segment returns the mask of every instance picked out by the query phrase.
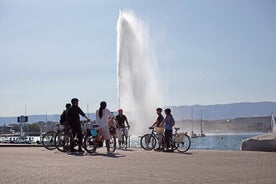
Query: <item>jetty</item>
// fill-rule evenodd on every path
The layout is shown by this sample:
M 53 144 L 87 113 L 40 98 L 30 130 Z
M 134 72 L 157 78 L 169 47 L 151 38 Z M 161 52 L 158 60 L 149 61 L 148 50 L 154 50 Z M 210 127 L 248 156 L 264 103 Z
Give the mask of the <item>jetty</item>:
M 0 152 L 1 174 L 0 183 L 10 184 L 19 183 L 29 184 L 38 183 L 57 184 L 64 183 L 68 184 L 79 183 L 113 183 L 130 184 L 147 183 L 151 184 L 184 183 L 190 184 L 197 183 L 213 184 L 230 183 L 251 183 L 274 184 L 276 180 L 275 167 L 276 169 L 276 152 L 225 151 L 203 150 L 190 150 L 185 154 L 147 151 L 137 148 L 126 150 L 118 150 L 112 155 L 107 155 L 104 148 L 97 150 L 97 154 L 75 154 L 62 153 L 56 150 L 50 151 L 42 147 L 1 147 Z

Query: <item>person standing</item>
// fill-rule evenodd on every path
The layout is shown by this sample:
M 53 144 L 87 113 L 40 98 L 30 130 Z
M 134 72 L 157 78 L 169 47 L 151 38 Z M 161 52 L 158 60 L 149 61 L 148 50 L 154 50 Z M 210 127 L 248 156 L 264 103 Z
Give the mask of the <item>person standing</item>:
M 96 122 L 99 126 L 99 132 L 104 138 L 106 142 L 107 152 L 107 154 L 111 154 L 112 152 L 110 150 L 110 132 L 108 122 L 109 118 L 113 116 L 111 112 L 107 108 L 106 109 L 107 105 L 105 101 L 103 101 L 100 103 L 100 107 L 96 112 Z
M 125 126 L 125 122 L 126 123 L 128 128 L 130 127 L 126 116 L 123 113 L 123 109 L 119 109 L 118 111 L 118 115 L 116 117 L 117 134 L 117 136 L 119 144 L 119 149 L 123 148 L 121 147 L 122 143 L 122 138 L 124 142 L 124 138 L 126 140 L 125 144 L 127 147 L 128 135 L 128 130 Z M 124 137 L 121 136 L 124 135 Z
M 82 133 L 80 119 L 80 115 L 82 116 L 89 121 L 91 120 L 89 119 L 78 105 L 78 101 L 80 101 L 76 98 L 74 98 L 71 100 L 72 106 L 68 111 L 67 116 L 68 121 L 74 137 L 77 135 L 78 140 L 78 152 L 82 153 L 83 152 L 84 152 L 81 147 L 82 147 Z M 76 152 L 77 150 L 74 149 L 74 144 L 72 141 L 70 145 L 71 146 L 70 150 L 72 151 L 70 152 Z
M 68 102 L 65 106 L 66 108 L 63 112 L 60 117 L 60 124 L 64 126 L 64 130 L 66 134 L 67 135 L 68 135 L 69 129 L 70 131 L 70 126 L 68 120 L 68 112 L 71 107 L 71 104 L 69 103 Z M 66 136 L 68 138 L 69 140 L 68 136 Z
M 163 151 L 170 152 L 174 150 L 171 148 L 170 141 L 172 138 L 172 127 L 173 127 L 172 123 L 174 120 L 173 121 L 173 116 L 171 114 L 171 109 L 167 108 L 166 110 L 165 108 L 165 116 L 166 114 L 165 118 L 161 124 L 161 126 L 164 126 L 165 128 L 165 144 L 166 150 Z
M 164 131 L 164 127 L 162 126 L 161 125 L 162 121 L 163 123 L 164 118 L 162 114 L 162 108 L 158 108 L 157 107 L 156 112 L 158 116 L 156 120 L 151 127 L 154 128 L 155 128 L 157 134 L 156 135 L 158 139 L 159 147 L 155 150 L 158 151 L 159 151 L 163 149 L 162 146 L 162 139 Z

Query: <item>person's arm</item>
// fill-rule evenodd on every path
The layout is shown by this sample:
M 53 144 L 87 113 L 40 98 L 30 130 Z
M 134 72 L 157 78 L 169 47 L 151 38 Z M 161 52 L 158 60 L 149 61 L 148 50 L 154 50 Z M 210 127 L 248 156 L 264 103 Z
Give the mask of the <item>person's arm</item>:
M 118 121 L 118 120 L 119 119 L 115 118 L 116 123 L 116 127 L 119 128 L 120 128 Z
M 126 116 L 125 115 L 125 120 L 127 124 L 128 128 L 130 128 L 128 121 Z
M 161 127 L 164 126 L 165 122 L 166 122 L 168 118 L 167 115 L 163 121 L 162 121 L 160 125 Z
M 88 121 L 90 121 L 90 118 L 86 115 L 83 117 Z
M 86 114 L 78 107 L 79 114 L 83 117 L 88 121 L 90 121 L 90 120 Z
M 155 127 L 157 125 L 157 121 L 153 123 L 151 127 Z

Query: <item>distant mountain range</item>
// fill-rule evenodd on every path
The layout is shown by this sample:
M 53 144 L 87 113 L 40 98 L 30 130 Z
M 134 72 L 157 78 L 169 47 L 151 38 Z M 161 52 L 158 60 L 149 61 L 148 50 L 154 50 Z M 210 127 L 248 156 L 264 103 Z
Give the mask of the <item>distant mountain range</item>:
M 174 117 L 179 120 L 184 119 L 201 119 L 210 120 L 227 119 L 231 119 L 239 117 L 250 117 L 269 116 L 273 113 L 276 113 L 276 102 L 256 102 L 252 103 L 246 102 L 242 102 L 244 103 L 221 104 L 213 105 L 204 105 L 182 106 L 174 106 L 170 107 L 172 110 Z
M 231 119 L 239 117 L 249 117 L 270 116 L 273 112 L 276 116 L 276 102 L 256 102 L 252 103 L 246 102 L 241 103 L 224 104 L 210 105 L 203 105 L 181 106 L 170 106 L 173 115 L 176 120 L 189 119 L 201 119 L 210 120 L 227 119 Z M 54 114 L 50 115 L 32 115 L 28 116 L 28 123 L 32 123 L 42 121 L 51 121 L 58 122 L 60 118 L 60 114 Z M 10 124 L 17 123 L 17 117 L 0 117 L 0 125 L 6 124 L 6 125 Z M 95 119 L 95 115 L 96 114 L 92 113 L 88 115 L 92 120 Z

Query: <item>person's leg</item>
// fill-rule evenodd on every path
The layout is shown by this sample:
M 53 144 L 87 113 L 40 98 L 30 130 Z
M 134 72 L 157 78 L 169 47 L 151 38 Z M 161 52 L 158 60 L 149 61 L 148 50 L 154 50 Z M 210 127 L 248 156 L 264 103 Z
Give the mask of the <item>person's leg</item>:
M 128 131 L 125 127 L 124 131 L 125 139 L 125 147 L 126 145 L 125 150 L 128 146 Z
M 78 126 L 77 131 L 78 145 L 78 150 L 79 152 L 83 152 L 82 147 L 82 137 L 83 139 L 82 135 L 81 126 Z
M 157 134 L 158 144 L 159 144 L 157 149 L 155 150 L 160 151 L 161 150 L 163 146 L 162 145 L 162 134 L 160 133 Z
M 165 130 L 165 146 L 167 150 L 169 147 L 169 130 Z
M 107 152 L 110 152 L 110 139 L 107 139 L 106 142 Z
M 70 149 L 72 152 L 76 151 L 78 151 L 74 149 L 75 144 L 74 140 L 76 135 L 76 129 L 73 125 L 71 128 L 72 136 L 70 142 Z
M 100 130 L 102 130 L 102 135 L 106 141 L 107 152 L 109 153 L 110 151 L 110 134 L 109 127 L 107 126 L 105 127 L 104 127 Z
M 172 150 L 172 144 L 171 146 L 170 142 L 172 139 L 172 130 L 170 130 L 169 132 L 168 130 L 168 135 L 169 139 L 168 137 L 169 142 L 168 140 L 169 144 L 169 146 Z
M 119 127 L 117 130 L 117 136 L 119 145 L 119 149 L 121 149 L 122 139 L 122 131 Z

